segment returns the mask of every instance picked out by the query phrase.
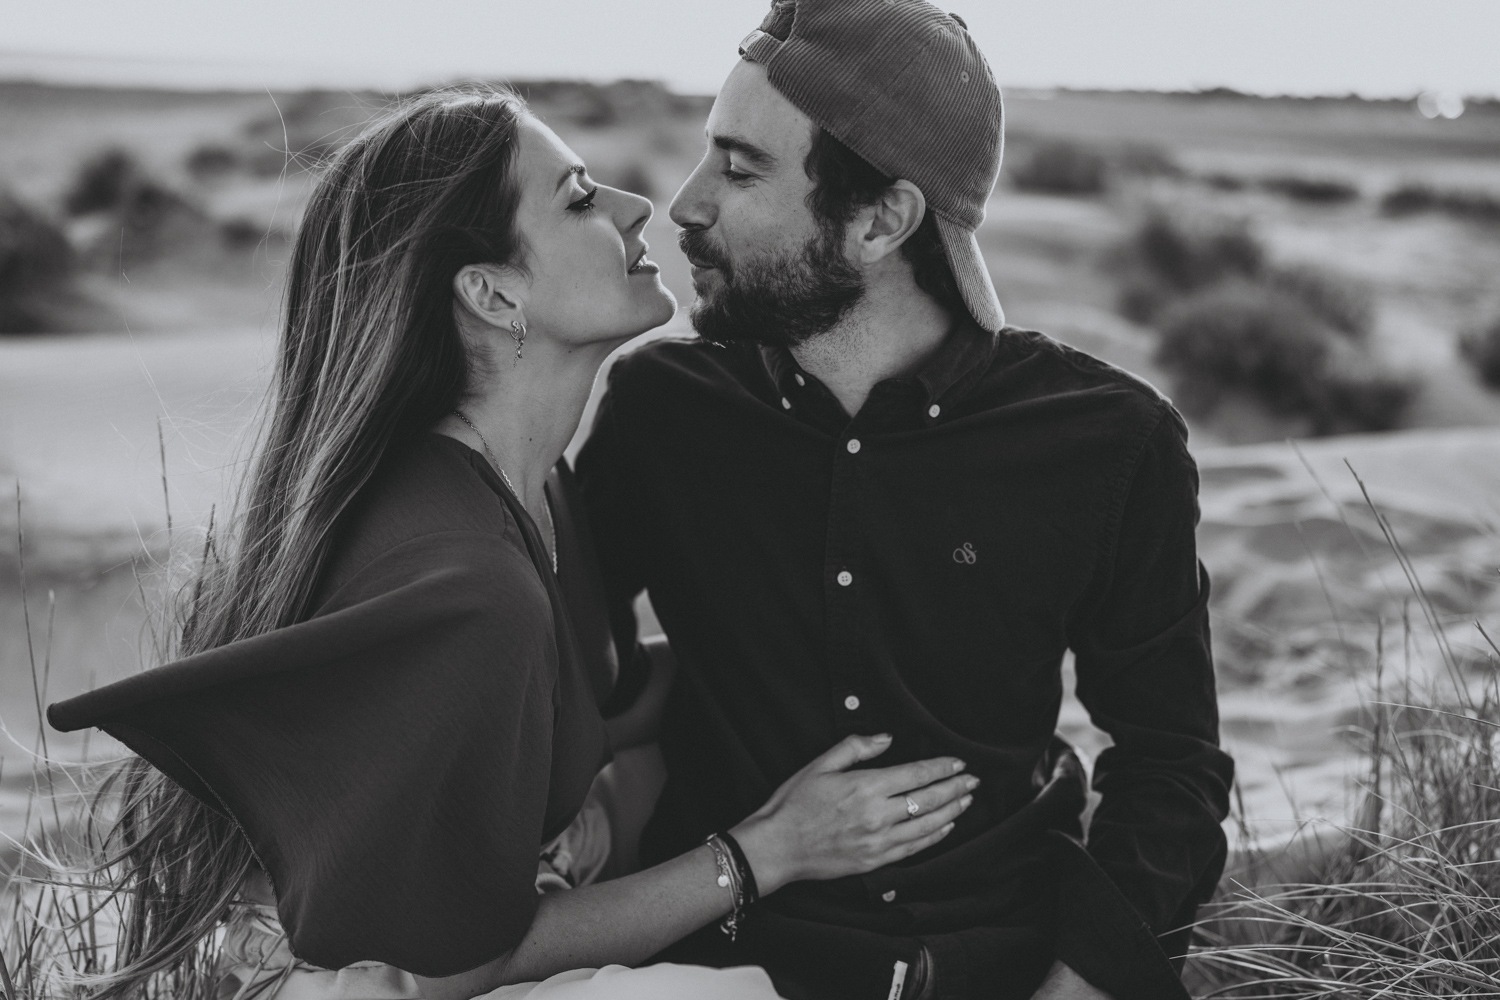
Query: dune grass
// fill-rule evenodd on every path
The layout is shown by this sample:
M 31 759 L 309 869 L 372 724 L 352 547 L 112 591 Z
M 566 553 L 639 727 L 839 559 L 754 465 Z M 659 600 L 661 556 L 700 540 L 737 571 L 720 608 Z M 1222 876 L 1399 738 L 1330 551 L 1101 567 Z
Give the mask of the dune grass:
M 1420 682 L 1404 676 L 1398 693 L 1389 693 L 1383 629 L 1374 652 L 1374 685 L 1362 737 L 1366 771 L 1363 801 L 1355 819 L 1307 854 L 1304 878 L 1277 884 L 1226 876 L 1217 901 L 1203 911 L 1195 930 L 1196 951 L 1189 959 L 1188 978 L 1198 997 L 1357 1000 L 1500 996 L 1500 648 L 1482 622 L 1473 622 L 1477 644 L 1467 652 L 1454 643 L 1391 527 L 1359 481 L 1365 499 L 1409 583 L 1412 598 L 1431 633 L 1443 671 Z M 1270 868 L 1263 858 L 1250 858 L 1249 870 Z M 1410 638 L 1411 624 L 1404 619 L 1402 642 Z

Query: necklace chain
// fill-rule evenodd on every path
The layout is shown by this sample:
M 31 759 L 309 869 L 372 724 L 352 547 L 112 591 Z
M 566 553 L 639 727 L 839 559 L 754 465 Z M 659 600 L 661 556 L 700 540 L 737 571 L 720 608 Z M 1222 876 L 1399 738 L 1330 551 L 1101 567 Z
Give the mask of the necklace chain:
M 472 420 L 458 408 L 451 411 L 479 438 L 488 459 L 498 472 L 511 492 L 518 500 L 522 499 L 485 437 Z M 559 571 L 555 517 L 552 510 L 550 500 L 543 488 L 543 507 L 546 512 L 551 540 L 551 563 L 555 576 Z

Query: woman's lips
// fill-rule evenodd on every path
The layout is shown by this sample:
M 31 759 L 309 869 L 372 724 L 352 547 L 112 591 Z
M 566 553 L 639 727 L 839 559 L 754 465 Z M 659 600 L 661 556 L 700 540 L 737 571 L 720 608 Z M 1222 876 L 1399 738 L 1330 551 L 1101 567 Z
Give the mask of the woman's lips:
M 659 268 L 656 263 L 648 259 L 646 255 L 649 249 L 649 245 L 644 245 L 634 261 L 627 269 L 627 274 L 654 274 L 659 272 Z

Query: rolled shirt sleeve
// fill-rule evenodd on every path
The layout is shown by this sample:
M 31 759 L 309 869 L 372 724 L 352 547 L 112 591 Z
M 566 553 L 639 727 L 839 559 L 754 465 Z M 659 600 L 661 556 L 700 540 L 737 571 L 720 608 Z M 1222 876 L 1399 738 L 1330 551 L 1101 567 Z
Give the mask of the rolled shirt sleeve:
M 1194 533 L 1198 518 L 1196 466 L 1186 449 L 1186 428 L 1175 411 L 1168 408 L 1144 442 L 1120 504 L 1112 544 L 1105 549 L 1088 592 L 1069 619 L 1069 643 L 1076 656 L 1077 694 L 1095 724 L 1114 740 L 1095 762 L 1093 784 L 1101 799 L 1089 829 L 1087 850 L 1156 936 L 1165 935 L 1191 921 L 1195 907 L 1209 898 L 1223 869 L 1227 843 L 1220 824 L 1226 816 L 1234 763 L 1218 746 L 1218 719 L 1207 607 L 1209 581 L 1196 556 Z M 1087 944 L 1069 940 L 1069 899 L 1063 899 L 1059 949 L 1064 960 Z M 1165 942 L 1169 954 L 1182 952 L 1186 934 Z

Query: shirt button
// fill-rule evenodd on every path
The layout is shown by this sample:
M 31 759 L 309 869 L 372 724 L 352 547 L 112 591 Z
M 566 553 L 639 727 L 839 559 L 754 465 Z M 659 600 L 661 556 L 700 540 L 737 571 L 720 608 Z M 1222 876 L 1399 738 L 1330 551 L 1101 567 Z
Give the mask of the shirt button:
M 846 709 L 852 712 L 857 710 L 861 704 L 860 700 L 856 695 L 850 694 L 844 699 L 843 704 Z
M 799 373 L 794 373 L 794 379 L 798 386 L 805 386 L 806 382 L 804 377 Z
M 848 587 L 852 584 L 853 578 L 852 574 L 848 570 L 838 572 L 836 579 L 840 586 Z
M 935 403 L 929 407 L 928 413 L 931 418 L 937 418 L 941 411 L 941 407 Z
M 861 448 L 861 443 L 856 437 L 847 441 L 846 448 L 850 454 L 857 454 Z
M 789 410 L 792 405 L 789 399 L 785 397 L 780 400 L 784 410 Z
M 886 903 L 893 903 L 896 899 L 897 895 L 896 891 L 893 889 L 884 892 L 881 897 Z

